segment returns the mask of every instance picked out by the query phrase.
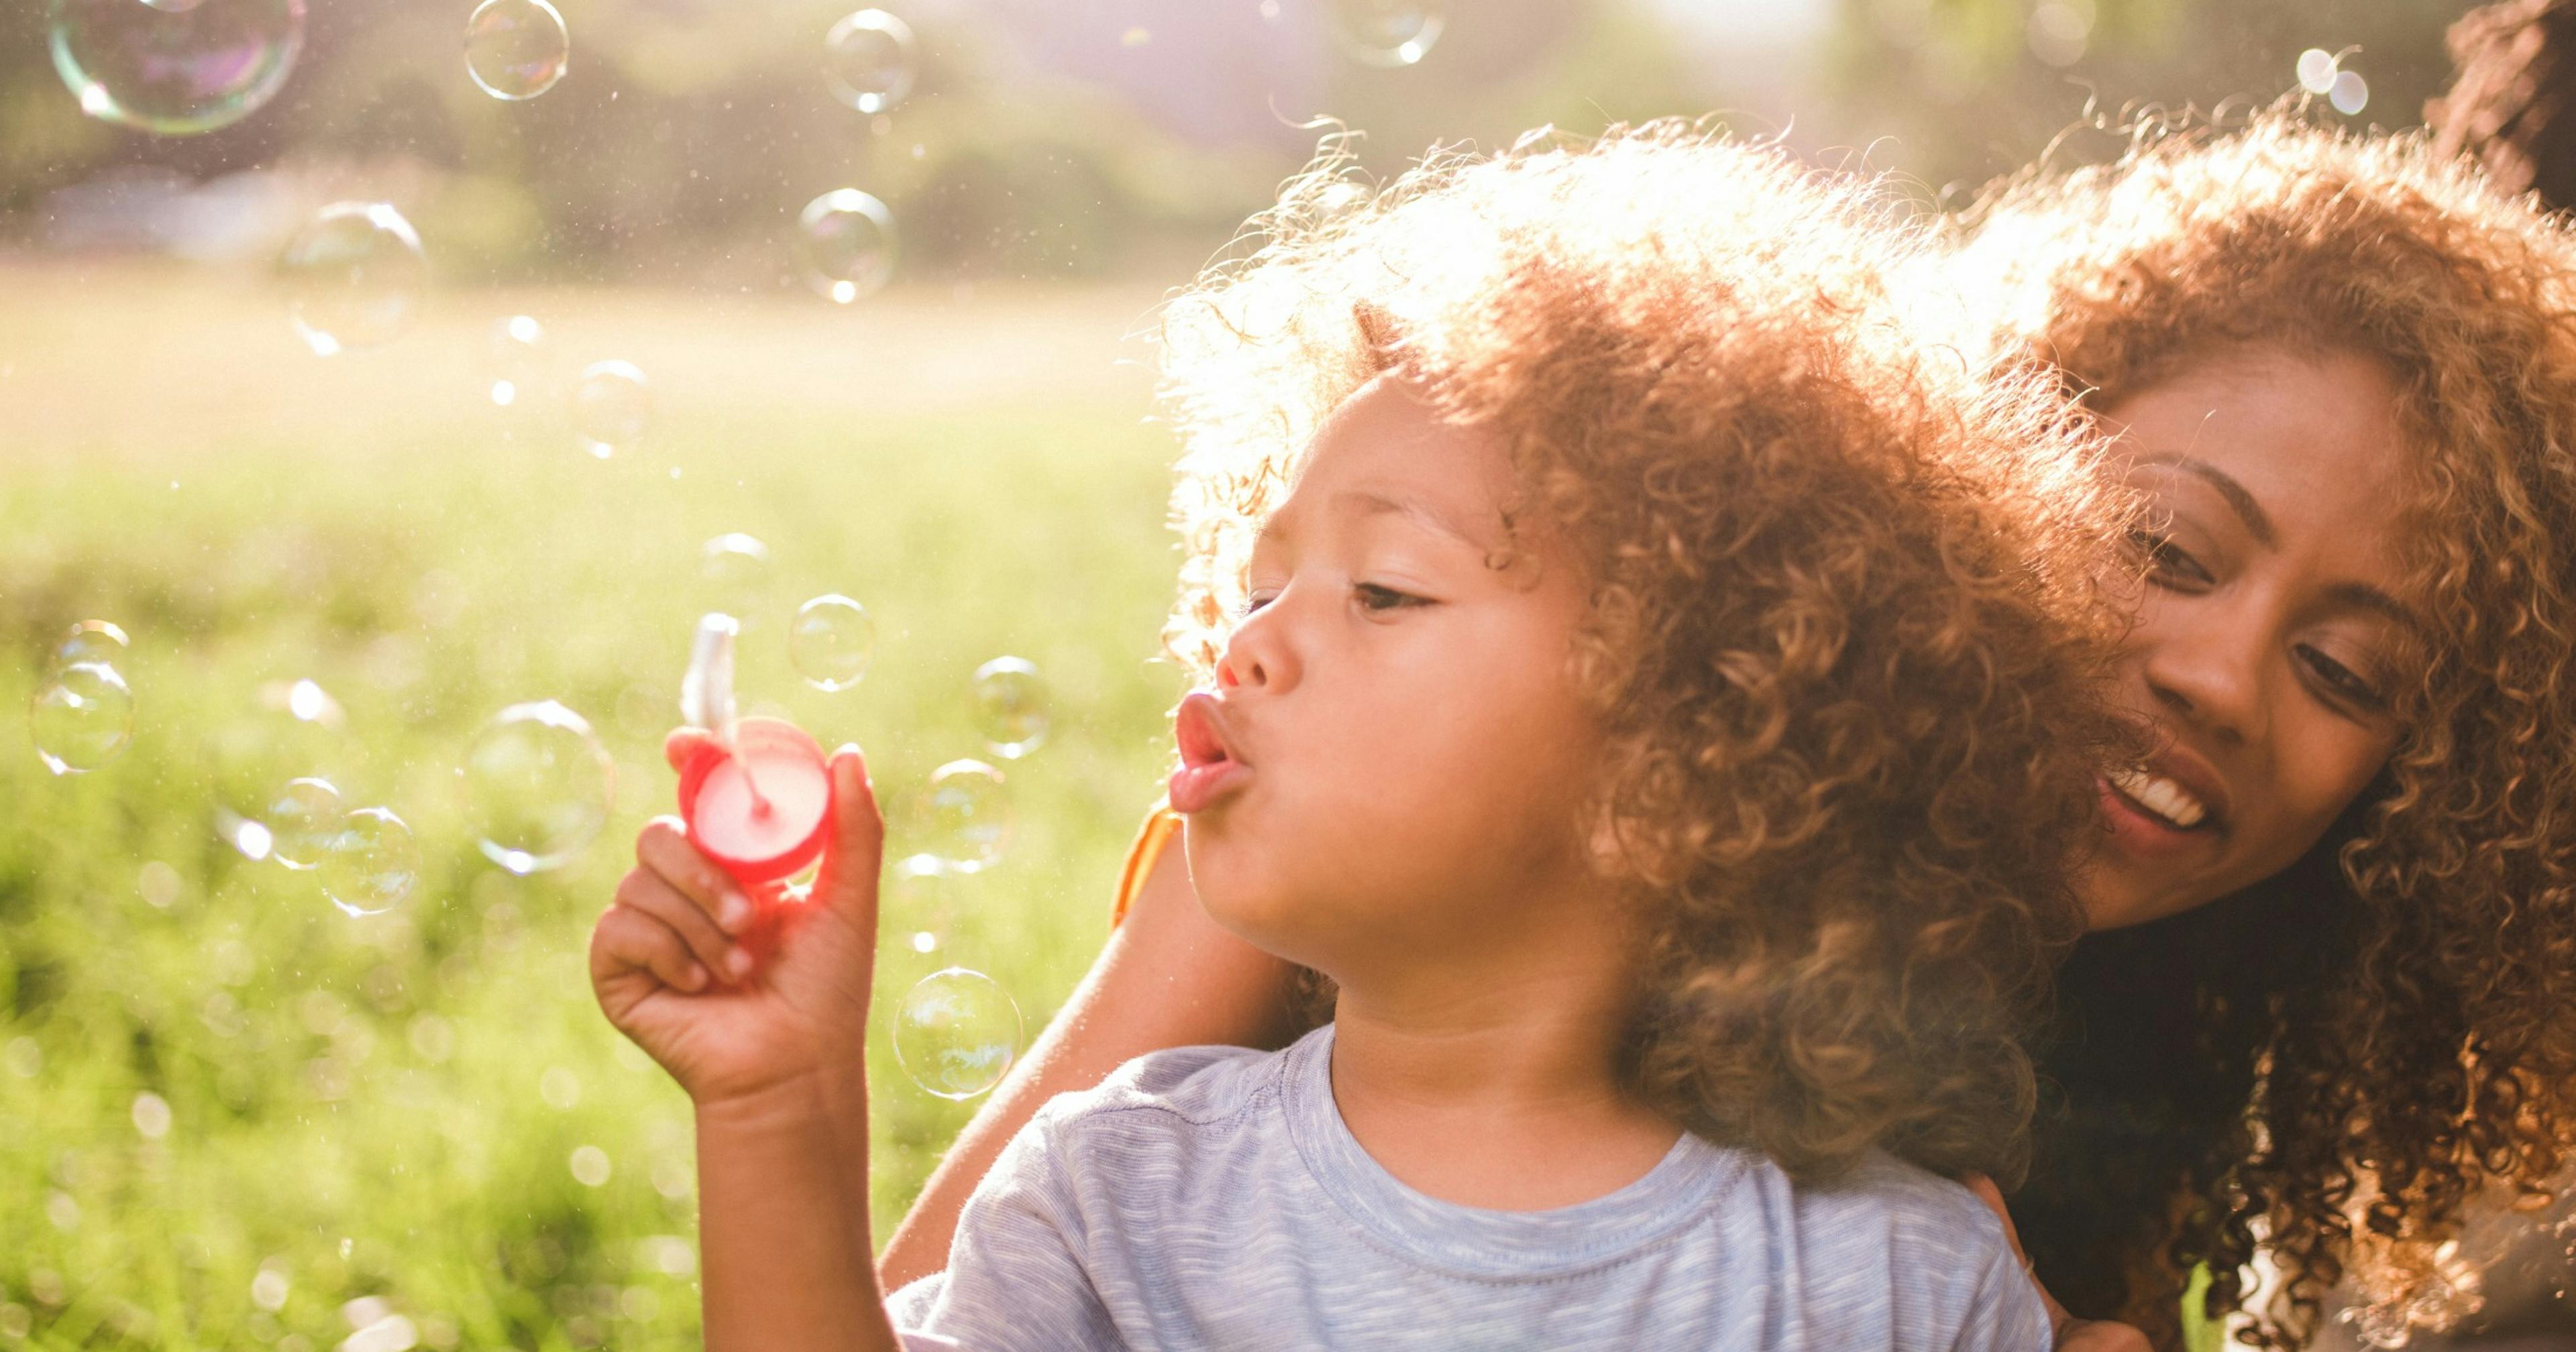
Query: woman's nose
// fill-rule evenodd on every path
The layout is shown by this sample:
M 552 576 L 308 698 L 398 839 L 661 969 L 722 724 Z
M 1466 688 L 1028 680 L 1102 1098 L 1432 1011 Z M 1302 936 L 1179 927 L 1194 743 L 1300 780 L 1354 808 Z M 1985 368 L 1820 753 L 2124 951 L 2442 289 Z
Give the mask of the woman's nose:
M 2202 612 L 2191 617 L 2202 622 L 2152 639 L 2144 664 L 2145 681 L 2159 705 L 2224 740 L 2240 743 L 2258 741 L 2264 734 L 2265 717 L 2262 655 L 2266 647 L 2250 617 L 2222 612 Z

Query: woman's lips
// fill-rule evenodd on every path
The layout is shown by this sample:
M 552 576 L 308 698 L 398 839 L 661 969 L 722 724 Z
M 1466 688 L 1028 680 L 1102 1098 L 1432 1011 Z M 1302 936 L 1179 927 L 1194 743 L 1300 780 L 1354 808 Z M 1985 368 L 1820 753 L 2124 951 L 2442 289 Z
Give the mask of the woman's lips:
M 1249 777 L 1253 768 L 1238 755 L 1218 698 L 1203 690 L 1186 696 L 1175 714 L 1175 738 L 1183 764 L 1170 778 L 1167 792 L 1172 809 L 1185 815 L 1201 811 L 1238 789 Z
M 2119 847 L 2133 856 L 2170 857 L 2214 849 L 2218 834 L 2207 823 L 2191 828 L 2179 828 L 2166 818 L 2127 797 L 2105 777 L 2097 776 L 2097 787 L 2103 821 Z

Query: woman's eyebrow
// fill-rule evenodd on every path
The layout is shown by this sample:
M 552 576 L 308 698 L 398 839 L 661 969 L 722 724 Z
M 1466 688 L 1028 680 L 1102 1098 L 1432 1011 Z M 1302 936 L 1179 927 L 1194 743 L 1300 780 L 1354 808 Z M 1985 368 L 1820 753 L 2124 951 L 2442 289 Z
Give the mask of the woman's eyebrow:
M 2277 532 L 2271 520 L 2255 497 L 2236 480 L 2212 464 L 2186 455 L 2163 454 L 2140 457 L 2135 463 L 2177 468 L 2200 478 L 2216 491 L 2241 520 L 2255 540 L 2267 548 L 2277 547 Z

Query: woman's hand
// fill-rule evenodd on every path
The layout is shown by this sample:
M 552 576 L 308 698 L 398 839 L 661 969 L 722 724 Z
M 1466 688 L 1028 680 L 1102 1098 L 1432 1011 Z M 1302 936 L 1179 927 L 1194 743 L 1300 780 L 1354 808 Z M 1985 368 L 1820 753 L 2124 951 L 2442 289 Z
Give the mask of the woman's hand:
M 2152 1352 L 2152 1346 L 2141 1330 L 2124 1323 L 2074 1318 L 2032 1275 L 2032 1281 L 2048 1311 L 2055 1334 L 2056 1352 Z M 1963 1181 L 1999 1218 L 2014 1257 L 2029 1271 L 2030 1264 L 2000 1191 L 1988 1176 L 1972 1175 Z
M 847 745 L 830 758 L 834 817 L 819 877 L 809 898 L 794 901 L 775 894 L 756 900 L 691 845 L 678 818 L 658 817 L 638 834 L 637 867 L 626 875 L 591 936 L 590 969 L 596 995 L 607 1018 L 666 1069 L 701 1108 L 764 1101 L 827 1070 L 843 1075 L 860 1064 L 873 973 L 883 824 L 860 752 Z M 706 733 L 682 728 L 666 740 L 666 756 L 676 769 L 704 741 Z

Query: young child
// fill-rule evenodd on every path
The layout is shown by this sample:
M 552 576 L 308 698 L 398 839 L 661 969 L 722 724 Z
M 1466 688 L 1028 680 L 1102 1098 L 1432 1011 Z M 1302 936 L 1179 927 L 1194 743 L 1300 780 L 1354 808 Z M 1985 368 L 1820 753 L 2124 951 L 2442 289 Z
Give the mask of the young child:
M 1331 981 L 1335 1020 L 1280 1053 L 1208 1046 L 1157 1053 L 1046 1107 L 1006 1150 L 964 1210 L 946 1270 L 883 1298 L 869 1260 L 863 1048 L 881 835 L 856 750 L 835 757 L 841 818 L 814 900 L 759 918 L 667 821 L 653 826 L 592 947 L 602 1007 L 689 1090 L 698 1107 L 705 1315 L 710 1347 L 1224 1348 L 2046 1348 L 2050 1321 L 1994 1215 L 1950 1175 L 2017 1176 L 2033 1078 L 2017 1040 L 2078 917 L 2066 885 L 2116 727 L 2092 700 L 2103 631 L 2091 586 L 2121 521 L 2043 389 L 1987 386 L 1871 326 L 1886 256 L 1908 247 L 1857 190 L 1798 173 L 1779 155 L 1660 125 L 1588 146 L 1435 161 L 1372 198 L 1323 165 L 1258 221 L 1264 246 L 1174 305 L 1164 333 L 1170 409 L 1186 444 L 1174 512 L 1188 552 L 1167 645 L 1201 680 L 1175 717 L 1190 873 L 1216 921 Z

